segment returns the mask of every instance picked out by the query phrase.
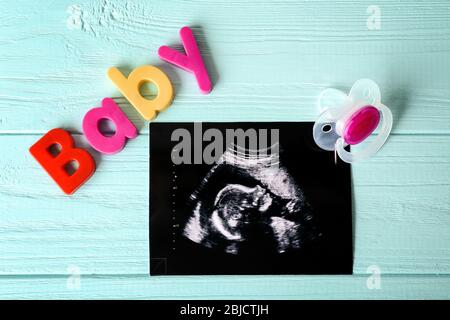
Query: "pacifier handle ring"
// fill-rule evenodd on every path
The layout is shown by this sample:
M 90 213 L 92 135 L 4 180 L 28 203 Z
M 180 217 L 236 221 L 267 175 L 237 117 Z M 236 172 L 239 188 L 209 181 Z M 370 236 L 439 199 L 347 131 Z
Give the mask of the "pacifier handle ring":
M 317 107 L 319 111 L 320 114 L 329 109 L 337 109 L 342 107 L 349 99 L 347 95 L 343 92 L 337 89 L 332 88 L 328 88 L 321 91 L 317 99 Z M 323 98 L 327 96 L 329 97 L 333 97 L 336 99 L 341 99 L 340 103 L 331 107 L 332 106 L 326 106 L 322 103 L 326 100 Z
M 345 162 L 350 163 L 358 161 L 369 157 L 378 151 L 383 145 L 386 141 L 389 135 L 392 128 L 393 119 L 392 114 L 389 108 L 382 104 L 380 104 L 377 106 L 380 111 L 382 116 L 382 123 L 380 131 L 375 139 L 366 147 L 360 151 L 355 153 L 349 152 L 344 149 L 346 144 L 343 138 L 339 138 L 336 142 L 335 148 L 340 158 Z

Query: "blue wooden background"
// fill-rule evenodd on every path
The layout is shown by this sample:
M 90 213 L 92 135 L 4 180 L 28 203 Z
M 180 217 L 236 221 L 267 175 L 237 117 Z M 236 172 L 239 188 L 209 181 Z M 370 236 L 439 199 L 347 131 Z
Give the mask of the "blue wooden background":
M 52 1 L 2 0 L 0 4 L 0 298 L 264 298 L 285 299 L 310 298 L 450 298 L 450 1 L 343 1 L 239 1 L 235 0 L 167 1 L 56 0 Z M 316 97 L 323 88 L 335 87 L 347 90 L 358 78 L 367 77 L 379 82 L 382 92 L 382 101 L 392 109 L 395 120 L 392 137 L 377 156 L 352 168 L 354 204 L 354 276 L 271 276 L 149 277 L 148 192 L 148 127 L 104 75 L 111 65 L 130 70 L 142 64 L 161 66 L 173 81 L 176 94 L 173 105 L 155 121 L 287 120 L 312 121 L 317 117 Z M 64 196 L 26 151 L 42 134 L 55 127 L 70 129 L 81 146 L 88 146 L 80 131 L 83 114 L 107 96 L 114 98 L 139 128 L 141 134 L 116 156 L 101 156 L 90 148 L 98 163 L 96 175 L 72 197 Z M 179 45 L 178 30 L 186 24 L 193 27 L 214 84 L 211 95 L 201 95 L 192 76 L 159 60 L 156 53 L 159 45 Z M 371 289 L 366 284 L 372 268 L 381 270 L 380 289 Z M 372 19 L 379 9 L 379 29 Z

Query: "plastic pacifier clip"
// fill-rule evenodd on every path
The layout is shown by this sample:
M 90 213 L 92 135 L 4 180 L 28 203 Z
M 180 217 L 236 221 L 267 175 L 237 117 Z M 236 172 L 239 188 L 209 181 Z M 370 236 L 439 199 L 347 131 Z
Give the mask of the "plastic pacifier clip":
M 321 113 L 314 125 L 313 130 L 313 136 L 316 144 L 324 150 L 335 151 L 344 162 L 351 163 L 368 158 L 377 152 L 383 145 L 386 141 L 392 128 L 393 117 L 390 109 L 381 103 L 380 89 L 376 83 L 369 79 L 361 79 L 355 82 L 348 95 L 339 90 L 331 88 L 326 89 L 319 94 L 318 106 Z M 377 127 L 380 127 L 378 134 L 375 139 L 362 149 L 355 152 L 349 152 L 344 148 L 349 145 L 355 145 L 361 143 L 374 132 Z

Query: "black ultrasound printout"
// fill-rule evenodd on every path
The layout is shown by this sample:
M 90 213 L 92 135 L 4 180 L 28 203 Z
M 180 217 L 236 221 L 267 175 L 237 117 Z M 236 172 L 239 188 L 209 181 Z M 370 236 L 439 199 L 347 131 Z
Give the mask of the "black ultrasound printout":
M 313 122 L 225 122 L 219 123 L 150 123 L 150 275 L 280 274 L 351 274 L 353 261 L 352 234 L 351 180 L 350 165 L 335 159 L 334 153 L 322 150 L 313 142 L 312 131 Z M 205 154 L 214 155 L 214 161 L 204 159 Z M 216 149 L 212 152 L 212 141 L 216 147 L 223 144 L 222 150 Z M 229 133 L 240 134 L 245 138 L 240 140 Z M 256 136 L 258 145 L 249 141 Z

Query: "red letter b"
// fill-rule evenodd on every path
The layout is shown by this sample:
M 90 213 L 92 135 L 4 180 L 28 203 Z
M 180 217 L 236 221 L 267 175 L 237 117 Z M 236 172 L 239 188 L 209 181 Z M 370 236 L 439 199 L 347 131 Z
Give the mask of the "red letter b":
M 32 155 L 66 194 L 72 194 L 84 183 L 91 177 L 95 170 L 95 162 L 91 155 L 86 150 L 75 148 L 73 139 L 69 133 L 62 129 L 52 129 L 34 144 L 29 150 Z M 76 161 L 79 165 L 75 172 L 69 174 L 66 170 L 66 166 L 72 161 Z M 50 152 L 50 148 L 55 145 L 60 145 L 60 152 L 55 156 Z

